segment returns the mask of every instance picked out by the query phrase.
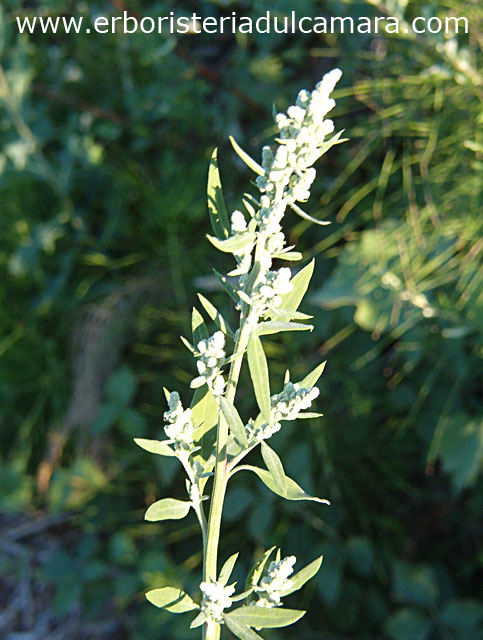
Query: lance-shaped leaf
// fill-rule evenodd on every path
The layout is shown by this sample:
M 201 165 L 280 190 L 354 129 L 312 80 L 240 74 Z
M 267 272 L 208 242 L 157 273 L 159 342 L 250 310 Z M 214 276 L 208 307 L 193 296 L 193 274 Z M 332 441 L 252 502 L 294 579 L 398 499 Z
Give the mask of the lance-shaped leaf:
M 315 261 L 313 260 L 296 274 L 294 276 L 291 280 L 293 287 L 291 291 L 281 296 L 282 301 L 278 308 L 288 311 L 296 312 L 308 288 L 314 269 Z
M 290 586 L 281 590 L 281 596 L 284 597 L 298 590 L 319 571 L 321 565 L 323 560 L 323 556 L 320 556 L 298 572 L 292 576 L 290 576 Z
M 250 571 L 247 577 L 245 585 L 245 589 L 248 589 L 253 586 L 258 584 L 258 582 L 263 573 L 271 555 L 276 548 L 277 547 L 273 546 L 262 554 Z
M 325 504 L 331 504 L 328 500 L 315 497 L 308 494 L 293 480 L 287 476 L 285 476 L 285 486 L 281 487 L 274 479 L 269 471 L 250 465 L 243 465 L 240 469 L 253 471 L 271 491 L 284 498 L 290 500 L 310 500 Z
M 279 457 L 265 442 L 261 442 L 261 451 L 263 459 L 275 483 L 282 495 L 285 495 L 286 489 L 286 477 L 283 466 Z
M 313 316 L 297 311 L 290 310 L 286 310 L 279 307 L 276 308 L 270 307 L 269 310 L 271 317 L 283 321 L 300 320 L 304 320 L 311 319 Z
M 199 442 L 205 434 L 218 424 L 219 409 L 216 400 L 211 391 L 205 383 L 204 385 L 196 389 L 191 404 L 192 414 L 191 418 L 195 426 L 194 437 L 194 442 Z
M 210 301 L 202 295 L 203 294 L 198 293 L 198 297 L 203 307 L 207 313 L 221 331 L 226 335 L 233 337 L 234 333 L 228 323 L 222 315 Z
M 261 176 L 265 175 L 265 170 L 242 149 L 235 140 L 232 136 L 229 137 L 230 141 L 236 153 L 249 168 L 256 173 Z
M 193 340 L 195 346 L 202 340 L 209 338 L 209 333 L 202 316 L 197 309 L 193 306 L 191 322 L 192 324 L 192 328 Z
M 256 241 L 256 235 L 253 233 L 245 232 L 228 238 L 224 240 L 221 240 L 213 236 L 207 235 L 208 240 L 219 250 L 226 253 L 236 253 L 241 251 L 244 249 L 251 249 Z
M 200 626 L 204 623 L 206 619 L 206 615 L 202 610 L 193 620 L 190 625 L 190 629 L 196 628 Z
M 258 634 L 247 626 L 239 623 L 236 619 L 232 618 L 230 614 L 228 613 L 223 615 L 223 619 L 225 623 L 228 628 L 235 636 L 241 640 L 264 640 Z
M 331 224 L 331 221 L 325 221 L 314 218 L 302 210 L 299 206 L 294 203 L 289 203 L 290 206 L 297 215 L 306 220 L 318 225 L 323 226 Z
M 183 519 L 188 513 L 191 506 L 191 502 L 177 500 L 172 498 L 166 498 L 155 502 L 148 508 L 145 514 L 145 519 L 149 521 L 159 521 L 173 519 Z
M 271 423 L 271 406 L 268 367 L 266 357 L 260 339 L 256 334 L 252 334 L 249 339 L 247 351 L 247 356 L 249 368 L 256 399 L 262 415 L 267 423 Z
M 164 587 L 148 591 L 145 595 L 148 601 L 156 606 L 167 610 L 172 613 L 183 613 L 197 609 L 199 609 L 199 605 L 194 602 L 189 595 L 179 588 L 171 587 Z
M 230 429 L 237 441 L 246 448 L 248 447 L 248 442 L 245 427 L 239 415 L 237 410 L 231 402 L 221 395 L 220 400 L 220 407 Z
M 273 258 L 278 259 L 289 261 L 298 261 L 302 259 L 303 257 L 302 253 L 294 251 L 289 251 L 287 252 L 282 252 L 273 254 Z
M 316 384 L 323 372 L 327 361 L 324 361 L 308 374 L 298 383 L 301 388 L 311 388 Z
M 212 227 L 215 234 L 219 239 L 224 239 L 229 236 L 230 226 L 221 183 L 218 166 L 217 149 L 215 148 L 211 158 L 208 174 L 208 183 L 207 190 L 208 206 Z
M 219 575 L 218 580 L 221 584 L 226 585 L 230 577 L 237 559 L 240 553 L 235 553 L 227 559 L 223 565 Z
M 276 628 L 288 626 L 299 620 L 305 613 L 304 611 L 280 608 L 269 608 L 253 606 L 242 606 L 232 611 L 228 614 L 229 618 L 239 624 L 257 628 Z
M 134 442 L 140 447 L 145 450 L 151 453 L 164 456 L 174 456 L 176 455 L 172 448 L 166 443 L 162 441 L 148 439 L 138 438 L 134 438 Z
M 297 419 L 313 419 L 318 418 L 323 416 L 323 414 L 322 413 L 312 412 L 300 412 L 297 417 Z
M 237 305 L 239 302 L 239 297 L 235 288 L 231 284 L 228 280 L 227 277 L 218 272 L 216 269 L 212 269 L 215 275 L 225 290 L 230 296 L 234 301 Z
M 313 325 L 306 325 L 301 323 L 289 322 L 285 322 L 277 320 L 262 322 L 257 326 L 256 331 L 257 335 L 269 335 L 287 331 L 301 331 L 306 330 L 313 331 Z

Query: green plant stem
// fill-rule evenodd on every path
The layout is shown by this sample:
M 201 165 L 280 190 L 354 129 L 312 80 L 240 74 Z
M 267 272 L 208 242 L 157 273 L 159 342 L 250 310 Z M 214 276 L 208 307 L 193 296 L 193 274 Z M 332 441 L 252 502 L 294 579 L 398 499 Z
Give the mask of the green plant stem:
M 217 449 L 214 484 L 212 493 L 204 558 L 203 579 L 216 581 L 217 575 L 217 559 L 224 499 L 228 480 L 230 476 L 227 455 L 228 434 L 229 430 L 225 417 L 220 410 L 217 432 Z M 235 343 L 234 354 L 229 373 L 225 395 L 227 400 L 233 404 L 244 355 L 249 339 L 251 330 L 258 319 L 254 310 L 243 302 L 240 319 L 240 326 Z M 260 237 L 256 248 L 254 264 L 252 271 L 254 278 L 250 287 L 251 292 L 260 276 L 259 266 L 265 250 L 265 241 Z M 220 634 L 220 624 L 208 620 L 203 629 L 203 640 L 219 640 Z

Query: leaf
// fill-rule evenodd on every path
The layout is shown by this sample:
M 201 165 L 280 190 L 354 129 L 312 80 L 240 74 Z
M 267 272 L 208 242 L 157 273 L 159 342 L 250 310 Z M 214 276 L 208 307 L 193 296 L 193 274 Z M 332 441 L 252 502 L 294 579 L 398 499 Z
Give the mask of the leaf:
M 281 595 L 284 597 L 298 590 L 307 582 L 316 575 L 319 570 L 323 560 L 323 556 L 320 556 L 298 572 L 292 576 L 290 576 L 290 587 L 281 590 Z
M 305 613 L 304 611 L 280 608 L 269 608 L 253 606 L 243 606 L 232 611 L 228 614 L 230 619 L 241 625 L 251 626 L 258 629 L 263 628 L 276 628 L 288 626 L 299 620 Z
M 384 631 L 387 636 L 393 640 L 426 640 L 432 628 L 431 620 L 425 614 L 418 610 L 413 608 L 402 608 L 387 619 L 384 626 Z
M 257 585 L 259 580 L 263 573 L 266 565 L 271 555 L 276 547 L 273 546 L 262 554 L 250 571 L 247 577 L 245 585 L 245 589 L 248 589 L 253 586 Z
M 207 235 L 208 240 L 219 250 L 223 252 L 236 254 L 244 249 L 252 248 L 256 240 L 256 235 L 253 233 L 246 232 L 227 238 L 229 239 L 221 240 L 213 236 Z
M 233 337 L 234 333 L 228 323 L 218 311 L 214 305 L 200 293 L 198 293 L 198 297 L 203 307 L 207 313 L 221 331 L 226 335 Z
M 279 308 L 289 311 L 296 311 L 298 308 L 308 288 L 314 270 L 315 262 L 314 259 L 297 273 L 293 277 L 291 280 L 293 286 L 293 290 L 287 293 L 282 296 L 282 301 Z
M 263 459 L 270 473 L 280 492 L 280 495 L 284 495 L 286 491 L 286 476 L 280 459 L 276 453 L 263 441 L 261 444 L 261 451 Z
M 256 334 L 252 334 L 248 342 L 247 355 L 249 369 L 254 390 L 258 405 L 263 417 L 267 423 L 271 423 L 271 408 L 268 367 L 265 355 L 260 339 Z
M 190 629 L 196 628 L 200 626 L 204 623 L 206 619 L 206 615 L 202 610 L 193 620 L 190 625 Z
M 159 521 L 171 519 L 182 519 L 187 515 L 191 507 L 191 502 L 183 501 L 171 498 L 166 498 L 155 502 L 148 508 L 145 514 L 145 520 L 152 521 Z
M 308 374 L 298 383 L 301 388 L 310 388 L 314 386 L 317 382 L 325 369 L 326 361 L 324 361 Z
M 237 154 L 247 166 L 260 176 L 264 176 L 265 172 L 263 168 L 244 151 L 238 144 L 232 136 L 229 137 L 230 141 L 234 149 Z
M 197 309 L 193 306 L 191 322 L 192 327 L 193 341 L 194 345 L 198 345 L 201 340 L 205 340 L 209 338 L 209 333 L 202 316 Z
M 180 338 L 186 348 L 194 355 L 198 352 L 196 350 L 194 347 L 184 336 L 180 336 Z
M 325 504 L 331 504 L 328 500 L 311 496 L 303 491 L 301 487 L 293 480 L 287 476 L 285 476 L 285 490 L 282 494 L 279 489 L 270 472 L 251 465 L 245 465 L 241 468 L 245 470 L 249 470 L 254 472 L 270 490 L 284 498 L 290 500 L 310 500 Z
M 235 636 L 241 640 L 262 640 L 261 636 L 247 626 L 239 623 L 237 620 L 232 618 L 230 613 L 228 613 L 223 615 L 223 619 L 225 623 L 228 628 Z
M 237 305 L 239 302 L 239 297 L 236 290 L 230 283 L 226 277 L 220 273 L 216 269 L 212 269 L 215 275 L 220 282 L 222 286 L 225 290 L 230 296 Z
M 219 575 L 218 580 L 221 584 L 226 585 L 230 577 L 237 559 L 240 553 L 235 553 L 228 558 L 223 565 Z
M 194 435 L 194 441 L 198 443 L 205 434 L 218 424 L 219 409 L 216 400 L 211 391 L 205 383 L 195 390 L 191 404 L 192 414 L 192 420 L 195 426 Z
M 171 587 L 164 587 L 148 591 L 145 595 L 148 601 L 157 607 L 165 609 L 172 613 L 182 613 L 194 610 L 199 609 L 199 605 L 194 602 L 189 595 L 179 588 Z
M 325 221 L 314 218 L 302 210 L 299 206 L 294 203 L 289 203 L 289 205 L 295 213 L 304 219 L 310 222 L 322 226 L 326 226 L 332 223 L 329 221 Z
M 286 331 L 300 331 L 307 330 L 312 331 L 314 326 L 299 323 L 291 322 L 286 322 L 273 320 L 271 321 L 263 322 L 258 325 L 256 331 L 257 335 L 269 335 L 278 333 Z
M 294 251 L 290 251 L 290 252 L 281 253 L 277 253 L 273 254 L 273 258 L 282 260 L 291 261 L 298 261 L 302 259 L 303 257 L 302 253 Z
M 134 438 L 134 442 L 140 447 L 145 450 L 151 453 L 164 456 L 175 456 L 176 454 L 169 445 L 162 441 L 146 439 L 142 438 Z
M 220 407 L 231 431 L 234 436 L 238 441 L 242 445 L 246 448 L 248 447 L 248 442 L 245 427 L 239 415 L 237 410 L 232 403 L 222 396 L 220 398 Z
M 269 307 L 269 312 L 272 318 L 277 318 L 283 321 L 290 321 L 294 319 L 299 320 L 307 320 L 312 318 L 313 316 L 300 312 L 296 311 L 288 311 L 278 307 L 277 308 Z
M 297 417 L 297 419 L 315 419 L 323 416 L 323 414 L 322 413 L 312 412 L 300 412 Z
M 225 202 L 223 194 L 220 176 L 218 167 L 217 148 L 214 149 L 209 166 L 207 192 L 208 204 L 208 208 L 212 227 L 214 232 L 218 238 L 223 239 L 229 237 L 230 226 Z

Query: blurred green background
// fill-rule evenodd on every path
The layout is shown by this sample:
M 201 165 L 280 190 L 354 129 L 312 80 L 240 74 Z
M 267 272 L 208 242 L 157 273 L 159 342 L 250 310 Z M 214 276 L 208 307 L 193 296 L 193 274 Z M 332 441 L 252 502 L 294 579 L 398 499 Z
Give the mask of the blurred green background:
M 273 132 L 272 105 L 285 110 L 301 87 L 311 88 L 327 70 L 338 65 L 345 73 L 336 91 L 335 130 L 344 128 L 349 141 L 333 149 L 320 161 L 309 212 L 334 224 L 316 228 L 288 215 L 289 235 L 307 259 L 316 256 L 316 271 L 304 309 L 314 315 L 315 332 L 265 341 L 273 375 L 280 377 L 288 359 L 295 379 L 327 357 L 318 405 L 325 418 L 287 425 L 273 440 L 291 475 L 310 492 L 331 499 L 332 507 L 281 502 L 250 477 L 236 476 L 227 498 L 223 534 L 223 558 L 243 547 L 237 579 L 261 551 L 275 543 L 304 564 L 323 552 L 325 559 L 318 577 L 286 603 L 310 611 L 296 627 L 265 633 L 266 639 L 333 640 L 477 640 L 483 637 L 482 573 L 481 392 L 483 95 L 481 68 L 483 8 L 478 0 L 387 1 L 247 0 L 243 2 L 2 0 L 0 25 L 0 637 L 5 640 L 198 638 L 186 619 L 156 610 L 144 601 L 143 590 L 179 582 L 195 595 L 201 568 L 200 542 L 194 518 L 156 525 L 143 522 L 145 505 L 164 496 L 184 497 L 184 479 L 175 461 L 148 455 L 134 446 L 132 438 L 162 436 L 163 386 L 179 389 L 186 402 L 195 367 L 178 334 L 189 335 L 190 308 L 199 290 L 223 308 L 230 303 L 213 285 L 211 265 L 225 271 L 232 265 L 203 238 L 209 230 L 205 194 L 208 160 L 217 145 L 227 201 L 233 211 L 252 178 L 226 142 L 231 134 L 256 158 Z M 183 14 L 226 15 L 234 11 L 257 18 L 269 8 L 282 15 L 295 8 L 300 15 L 351 16 L 467 16 L 470 35 L 184 35 L 18 35 L 16 15 L 117 15 L 124 9 L 139 15 Z M 248 412 L 252 400 L 242 387 L 240 400 Z

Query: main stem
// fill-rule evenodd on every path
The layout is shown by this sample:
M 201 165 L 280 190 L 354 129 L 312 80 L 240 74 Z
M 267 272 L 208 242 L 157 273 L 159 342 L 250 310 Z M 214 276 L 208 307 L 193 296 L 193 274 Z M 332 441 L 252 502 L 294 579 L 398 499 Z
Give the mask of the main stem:
M 217 558 L 221 527 L 222 512 L 227 483 L 229 475 L 227 455 L 228 432 L 229 427 L 223 414 L 220 410 L 217 433 L 217 448 L 214 483 L 211 499 L 204 559 L 203 579 L 216 581 L 217 575 Z M 226 390 L 226 399 L 233 404 L 244 354 L 247 347 L 252 325 L 252 308 L 242 303 L 242 309 L 240 319 L 240 328 L 236 339 L 234 351 L 235 356 L 231 363 Z M 220 625 L 213 621 L 208 621 L 203 628 L 203 640 L 220 640 Z M 255 258 L 255 264 L 259 264 L 265 248 L 264 240 L 259 239 L 256 249 Z

